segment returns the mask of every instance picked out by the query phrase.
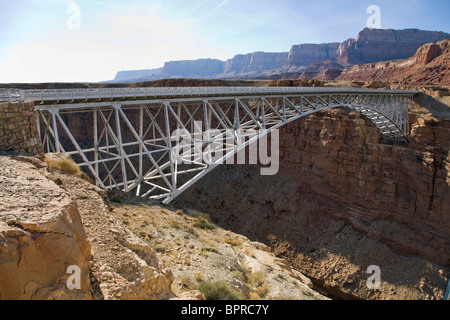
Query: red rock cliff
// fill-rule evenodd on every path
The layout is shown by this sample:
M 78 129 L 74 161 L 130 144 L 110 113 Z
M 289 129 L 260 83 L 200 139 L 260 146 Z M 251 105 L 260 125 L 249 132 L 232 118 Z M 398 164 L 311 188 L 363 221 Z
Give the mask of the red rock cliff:
M 427 43 L 435 42 L 450 38 L 450 34 L 442 32 L 424 31 L 415 29 L 397 30 L 369 29 L 367 28 L 360 32 L 356 39 L 350 39 L 342 43 L 339 48 L 339 56 L 338 61 L 345 65 L 350 65 L 376 62 L 408 58 L 414 55 L 419 47 Z
M 450 85 L 450 38 L 436 43 L 429 43 L 424 45 L 419 48 L 413 57 L 407 59 L 358 65 L 344 69 L 341 74 L 335 80 L 350 80 L 369 81 L 373 80 L 388 81 L 396 81 L 410 83 L 423 84 L 431 82 L 437 84 L 446 85 Z

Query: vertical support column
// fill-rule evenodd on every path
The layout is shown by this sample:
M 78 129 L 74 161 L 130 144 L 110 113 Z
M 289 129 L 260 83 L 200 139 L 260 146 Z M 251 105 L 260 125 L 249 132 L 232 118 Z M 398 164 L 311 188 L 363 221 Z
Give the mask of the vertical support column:
M 40 116 L 40 112 L 34 112 L 35 119 L 37 127 L 39 137 L 39 141 L 40 140 L 43 147 L 43 142 L 41 128 Z
M 57 153 L 59 153 L 61 152 L 59 140 L 58 128 L 56 118 L 56 116 L 59 112 L 59 110 L 52 109 L 50 112 L 52 116 L 53 129 L 54 133 L 55 148 Z
M 208 108 L 209 101 L 207 100 L 203 100 L 205 128 L 205 132 L 203 134 L 203 142 L 207 143 L 205 150 L 204 156 L 207 160 L 208 164 L 212 163 L 212 152 L 210 143 L 211 137 L 211 120 L 212 114 L 210 108 Z
M 94 109 L 93 113 L 93 117 L 94 141 L 94 169 L 97 174 L 98 177 L 99 175 L 99 166 L 98 159 L 99 161 L 98 146 L 98 111 L 95 107 Z M 99 181 L 96 180 L 96 185 L 99 186 Z
M 235 99 L 235 109 L 234 118 L 234 122 L 233 127 L 234 125 L 234 130 L 239 130 L 240 128 L 240 119 L 239 104 L 238 99 Z
M 143 148 L 141 144 L 139 144 L 139 169 L 138 167 L 139 173 L 139 181 L 137 189 L 136 196 L 140 196 L 140 192 L 142 183 L 143 173 Z M 143 134 L 144 136 L 143 129 L 144 131 L 143 125 L 144 109 L 142 105 L 140 105 L 139 112 L 139 136 L 142 141 L 144 141 L 144 139 Z
M 170 130 L 169 111 L 170 103 L 168 102 L 164 102 L 164 111 L 165 121 L 167 140 L 167 145 L 169 152 L 169 160 L 170 164 L 171 178 L 173 189 L 172 191 L 177 189 L 177 164 L 175 163 L 176 159 L 175 160 L 173 156 L 172 137 L 172 133 Z
M 261 98 L 261 113 L 262 123 L 263 129 L 266 129 L 266 122 L 265 111 L 264 102 L 264 98 Z
M 115 110 L 116 130 L 116 131 L 119 142 L 119 146 L 117 146 L 120 156 L 122 174 L 123 178 L 124 190 L 126 192 L 128 192 L 128 182 L 126 169 L 125 162 L 125 153 L 123 149 L 122 133 L 121 128 L 121 124 L 119 110 L 121 108 L 121 104 L 116 103 L 112 105 Z

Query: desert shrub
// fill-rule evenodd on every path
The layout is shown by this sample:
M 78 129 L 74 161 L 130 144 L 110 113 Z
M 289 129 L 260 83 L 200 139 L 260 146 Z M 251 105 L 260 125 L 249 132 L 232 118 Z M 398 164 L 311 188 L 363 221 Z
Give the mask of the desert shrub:
M 218 250 L 214 248 L 206 247 L 207 248 L 202 248 L 202 251 L 210 252 L 220 254 Z
M 259 271 L 251 273 L 247 276 L 248 278 L 249 283 L 255 286 L 261 286 L 265 282 L 266 276 L 266 272 L 264 271 Z
M 229 237 L 225 237 L 224 240 L 224 242 L 233 246 L 237 246 L 241 244 L 241 243 L 238 238 L 230 239 Z
M 76 176 L 81 174 L 81 171 L 79 167 L 72 158 L 65 158 L 57 160 L 53 160 L 45 158 L 44 160 L 49 166 L 50 167 L 64 172 L 68 174 Z
M 197 218 L 194 224 L 194 226 L 204 230 L 214 230 L 215 228 L 215 226 L 213 224 L 202 218 Z
M 223 281 L 216 282 L 201 282 L 198 287 L 198 290 L 204 295 L 207 300 L 242 300 L 246 298 L 241 293 L 235 289 L 233 289 L 230 285 Z

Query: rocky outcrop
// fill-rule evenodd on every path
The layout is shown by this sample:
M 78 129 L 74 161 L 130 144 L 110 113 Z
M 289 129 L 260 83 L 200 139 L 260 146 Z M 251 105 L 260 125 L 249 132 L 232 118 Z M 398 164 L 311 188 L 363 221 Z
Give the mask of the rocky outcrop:
M 160 300 L 174 297 L 171 288 L 173 277 L 171 271 L 162 265 L 150 247 L 112 217 L 108 216 L 108 210 L 103 199 L 106 193 L 80 177 L 65 174 L 49 167 L 38 158 L 18 156 L 14 158 L 3 155 L 0 159 L 0 196 L 2 200 L 0 204 L 0 299 L 5 300 L 66 300 L 70 299 L 79 300 Z
M 448 69 L 450 64 L 450 38 L 436 43 L 428 43 L 419 48 L 413 57 L 407 59 L 358 65 L 344 69 L 340 75 L 335 80 L 368 81 L 375 80 L 419 84 L 424 84 L 431 83 L 445 85 L 450 85 L 450 73 Z
M 91 299 L 89 269 L 90 247 L 76 203 L 65 191 L 49 180 L 32 163 L 28 163 L 1 156 L 0 161 L 0 196 L 2 200 L 0 204 L 0 299 L 4 300 L 57 299 Z M 72 274 L 70 266 L 76 266 L 80 272 L 79 289 L 72 290 L 68 287 L 67 282 Z M 45 164 L 37 165 L 43 168 Z
M 67 191 L 77 204 L 86 231 L 87 239 L 91 245 L 91 253 L 90 270 L 93 282 L 94 299 L 117 300 L 160 300 L 169 299 L 174 296 L 171 290 L 171 285 L 173 281 L 173 276 L 171 270 L 165 267 L 156 256 L 151 247 L 128 230 L 125 225 L 121 224 L 109 214 L 109 210 L 104 201 L 106 197 L 106 192 L 98 188 L 87 181 L 79 178 L 53 171 L 51 178 L 60 183 L 62 188 Z
M 414 29 L 398 30 L 386 29 L 388 30 L 378 29 L 371 29 L 367 28 L 360 32 L 356 39 L 350 39 L 344 42 L 339 46 L 338 53 L 339 53 L 338 62 L 344 65 L 349 65 L 369 63 L 392 60 L 405 59 L 411 57 L 415 54 L 419 47 L 427 43 L 441 41 L 450 38 L 450 34 L 442 32 L 426 31 Z
M 245 55 L 237 55 L 233 58 L 225 62 L 224 69 L 224 76 L 231 75 L 236 75 L 248 73 L 259 73 L 268 70 L 279 68 L 285 65 L 288 57 L 288 53 L 273 53 L 259 52 L 255 52 Z
M 338 50 L 341 43 L 327 43 L 325 44 L 308 44 L 294 45 L 291 50 L 289 54 L 288 59 L 286 64 L 289 66 L 293 66 L 297 67 L 304 66 L 308 66 L 311 64 L 323 62 L 330 59 L 334 59 L 338 58 Z

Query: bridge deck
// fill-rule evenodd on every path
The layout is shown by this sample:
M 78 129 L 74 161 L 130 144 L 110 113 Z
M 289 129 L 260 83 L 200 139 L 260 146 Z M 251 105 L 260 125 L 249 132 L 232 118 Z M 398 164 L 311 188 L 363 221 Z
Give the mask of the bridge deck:
M 0 101 L 33 101 L 38 104 L 54 104 L 56 103 L 67 104 L 107 101 L 148 100 L 198 98 L 202 99 L 212 97 L 233 97 L 269 95 L 274 96 L 306 94 L 369 94 L 392 95 L 415 95 L 418 91 L 386 90 L 382 90 L 351 88 L 319 87 L 175 87 L 164 87 L 160 88 L 151 87 L 147 88 L 103 88 L 81 89 L 34 89 L 30 90 L 0 89 Z

